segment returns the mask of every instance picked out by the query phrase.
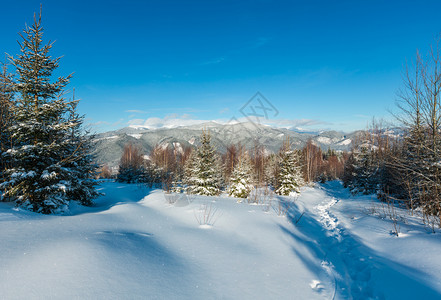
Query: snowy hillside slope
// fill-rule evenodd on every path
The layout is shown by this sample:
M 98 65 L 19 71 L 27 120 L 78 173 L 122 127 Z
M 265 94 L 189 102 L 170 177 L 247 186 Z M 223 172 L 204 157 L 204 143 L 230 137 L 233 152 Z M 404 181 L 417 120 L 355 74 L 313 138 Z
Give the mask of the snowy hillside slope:
M 256 299 L 433 299 L 441 298 L 441 259 L 439 253 L 441 242 L 439 233 L 432 234 L 414 219 L 407 217 L 407 224 L 401 224 L 401 237 L 391 235 L 391 222 L 370 213 L 374 202 L 367 196 L 351 198 L 338 181 L 314 187 L 305 187 L 299 198 L 280 197 L 258 205 L 237 203 L 237 199 L 224 197 L 182 197 L 174 204 L 159 190 L 150 190 L 134 185 L 105 182 L 100 189 L 107 194 L 97 199 L 95 207 L 72 206 L 70 216 L 41 215 L 13 208 L 12 204 L 0 202 L 0 290 L 2 299 Z M 289 208 L 286 215 L 279 216 L 278 200 Z M 212 210 L 212 219 L 203 226 L 204 211 Z

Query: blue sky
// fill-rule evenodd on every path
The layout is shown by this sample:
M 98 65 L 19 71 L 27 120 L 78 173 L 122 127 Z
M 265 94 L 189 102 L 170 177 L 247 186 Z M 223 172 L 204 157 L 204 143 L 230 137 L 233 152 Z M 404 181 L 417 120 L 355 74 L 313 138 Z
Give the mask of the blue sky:
M 277 116 L 272 116 L 266 121 L 274 125 L 295 126 L 307 129 L 331 129 L 347 131 L 364 128 L 372 117 L 391 119 L 388 110 L 394 110 L 397 90 L 402 86 L 402 72 L 404 64 L 413 60 L 417 48 L 425 52 L 441 29 L 441 1 L 178 1 L 19 1 L 3 0 L 1 4 L 2 14 L 0 21 L 0 51 L 15 55 L 19 50 L 16 40 L 25 23 L 31 23 L 33 14 L 42 2 L 46 41 L 56 40 L 52 54 L 63 57 L 60 64 L 59 74 L 75 73 L 69 88 L 76 88 L 76 97 L 81 98 L 80 110 L 97 132 L 124 127 L 130 124 L 186 124 L 203 120 L 216 120 L 227 122 L 232 118 L 242 118 L 240 108 L 259 90 L 278 111 Z

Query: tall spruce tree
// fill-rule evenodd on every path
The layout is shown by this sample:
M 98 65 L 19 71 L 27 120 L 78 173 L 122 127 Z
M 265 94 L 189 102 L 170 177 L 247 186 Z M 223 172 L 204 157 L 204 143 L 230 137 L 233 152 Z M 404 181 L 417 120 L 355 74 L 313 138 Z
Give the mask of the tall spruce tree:
M 279 183 L 278 181 L 279 177 L 280 170 L 280 166 L 279 162 L 280 158 L 278 154 L 274 153 L 270 154 L 266 160 L 266 164 L 264 173 L 265 181 L 268 185 L 272 186 L 275 190 L 278 187 Z
M 221 181 L 220 159 L 211 143 L 211 138 L 209 132 L 203 131 L 201 137 L 201 144 L 193 155 L 189 159 L 186 170 L 186 177 L 185 182 L 187 186 L 187 192 L 192 194 L 212 196 L 218 195 L 220 193 Z
M 198 165 L 196 153 L 197 152 L 196 150 L 192 150 L 189 156 L 184 165 L 183 183 L 184 187 L 184 191 L 189 194 L 192 194 L 194 188 L 196 184 L 196 178 L 194 174 L 196 174 Z
M 94 188 L 96 183 L 93 179 L 96 167 L 91 162 L 92 158 L 89 154 L 91 145 L 88 139 L 82 131 L 83 118 L 76 113 L 77 101 L 69 102 L 63 97 L 63 91 L 72 75 L 58 78 L 51 82 L 52 74 L 59 65 L 59 58 L 52 58 L 49 53 L 53 43 L 43 44 L 43 31 L 40 12 L 39 16 L 34 15 L 34 24 L 30 27 L 26 26 L 20 44 L 21 52 L 16 58 L 9 57 L 16 70 L 17 79 L 13 86 L 17 94 L 16 102 L 11 111 L 14 116 L 14 122 L 9 127 L 14 143 L 3 156 L 11 162 L 11 167 L 5 170 L 6 179 L 1 185 L 5 195 L 16 199 L 17 204 L 35 212 L 50 213 L 64 209 L 70 200 L 75 200 L 87 206 L 97 194 Z
M 369 194 L 377 192 L 377 189 L 381 182 L 378 162 L 375 158 L 375 150 L 370 148 L 375 146 L 366 143 L 361 145 L 359 151 L 354 151 L 353 155 L 354 161 L 353 160 L 354 176 L 352 182 L 349 187 L 352 194 Z
M 11 110 L 13 105 L 13 75 L 8 72 L 7 64 L 2 62 L 2 66 L 0 76 L 0 185 L 3 181 L 4 177 L 4 171 L 8 165 L 8 162 L 6 158 L 3 154 L 10 146 L 12 142 L 11 138 L 11 134 L 9 128 L 13 121 L 12 114 Z M 0 191 L 0 202 L 2 198 L 1 188 Z
M 300 191 L 300 187 L 304 184 L 304 180 L 303 180 L 300 162 L 300 156 L 298 151 L 292 150 L 290 145 L 289 141 L 285 141 L 279 154 L 279 168 L 280 172 L 278 177 L 278 186 L 275 192 L 279 195 L 289 196 L 290 194 L 299 193 Z
M 4 200 L 3 193 L 1 185 L 5 180 L 5 171 L 8 165 L 10 165 L 8 160 L 4 154 L 7 149 L 12 142 L 11 135 L 9 128 L 13 121 L 12 117 L 11 108 L 13 104 L 13 92 L 12 88 L 13 76 L 8 71 L 7 64 L 2 62 L 2 66 L 0 76 L 0 201 Z
M 97 171 L 99 166 L 95 163 L 95 156 L 92 154 L 94 149 L 93 140 L 94 136 L 89 134 L 83 127 L 85 116 L 77 113 L 78 100 L 74 100 L 69 103 L 67 121 L 69 125 L 68 131 L 66 137 L 62 142 L 64 146 L 63 153 L 63 159 L 59 163 L 63 169 L 69 170 L 67 176 L 69 185 L 66 194 L 69 200 L 76 201 L 83 205 L 88 206 L 93 205 L 92 200 L 101 194 L 96 191 L 98 173 Z
M 344 187 L 347 188 L 352 189 L 355 181 L 354 179 L 356 175 L 355 170 L 355 165 L 357 162 L 357 153 L 354 152 L 354 149 L 350 154 L 346 162 L 345 161 L 343 177 L 342 179 Z
M 5 149 L 11 142 L 10 138 L 10 134 L 8 130 L 9 125 L 13 122 L 11 110 L 13 105 L 13 96 L 14 98 L 13 89 L 13 85 L 14 79 L 12 74 L 8 72 L 8 63 L 1 63 L 0 84 L 0 151 Z

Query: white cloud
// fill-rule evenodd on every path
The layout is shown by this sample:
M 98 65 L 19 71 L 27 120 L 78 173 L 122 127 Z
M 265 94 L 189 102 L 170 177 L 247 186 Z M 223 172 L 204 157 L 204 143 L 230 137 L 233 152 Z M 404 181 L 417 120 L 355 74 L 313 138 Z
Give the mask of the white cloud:
M 208 122 L 211 120 L 202 120 L 192 119 L 190 115 L 186 114 L 182 115 L 175 114 L 171 114 L 161 118 L 155 117 L 151 117 L 147 119 L 134 119 L 129 121 L 128 123 L 131 127 L 140 128 L 156 129 L 161 128 L 173 128 L 181 126 L 188 126 Z
M 205 120 L 192 118 L 192 116 L 188 114 L 184 114 L 180 115 L 176 114 L 170 114 L 163 118 L 153 117 L 146 119 L 131 119 L 128 123 L 131 127 L 138 128 L 158 129 L 159 128 L 173 128 L 183 126 L 188 126 L 202 124 L 208 122 L 215 122 L 221 124 L 233 124 L 239 122 L 250 122 L 250 120 L 245 117 L 226 119 Z M 328 124 L 328 123 L 319 120 L 307 119 L 265 119 L 263 118 L 259 120 L 259 124 L 282 128 L 302 128 L 322 126 Z
M 124 112 L 133 113 L 140 114 L 147 113 L 148 113 L 148 112 L 140 110 L 127 110 Z
M 133 120 L 129 120 L 128 123 L 130 125 L 142 125 L 144 123 L 144 119 L 131 119 Z

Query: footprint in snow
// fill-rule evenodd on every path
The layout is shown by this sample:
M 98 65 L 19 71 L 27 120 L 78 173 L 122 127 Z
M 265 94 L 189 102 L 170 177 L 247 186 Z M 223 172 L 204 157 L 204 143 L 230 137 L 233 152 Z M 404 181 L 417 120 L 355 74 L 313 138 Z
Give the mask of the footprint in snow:
M 315 291 L 320 292 L 324 289 L 324 287 L 319 280 L 312 280 L 310 284 L 309 284 L 311 288 Z

